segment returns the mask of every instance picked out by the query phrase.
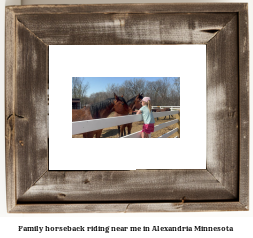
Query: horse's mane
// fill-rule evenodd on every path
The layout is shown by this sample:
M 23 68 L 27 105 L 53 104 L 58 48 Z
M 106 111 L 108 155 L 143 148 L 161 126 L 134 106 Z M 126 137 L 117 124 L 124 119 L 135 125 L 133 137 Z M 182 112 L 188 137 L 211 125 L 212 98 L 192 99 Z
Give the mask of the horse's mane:
M 132 98 L 127 101 L 128 106 L 132 106 L 131 105 L 135 100 L 136 96 Z
M 93 119 L 98 118 L 99 118 L 99 112 L 104 109 L 111 105 L 114 102 L 115 98 L 110 98 L 106 99 L 97 103 L 92 104 L 90 107 L 90 111 Z M 125 99 L 121 97 L 118 97 L 120 101 L 124 101 L 122 102 L 126 103 Z
M 127 101 L 128 106 L 132 106 L 131 105 L 135 100 L 135 98 L 139 95 L 135 96 Z M 144 98 L 142 97 L 144 96 L 140 95 L 140 99 Z

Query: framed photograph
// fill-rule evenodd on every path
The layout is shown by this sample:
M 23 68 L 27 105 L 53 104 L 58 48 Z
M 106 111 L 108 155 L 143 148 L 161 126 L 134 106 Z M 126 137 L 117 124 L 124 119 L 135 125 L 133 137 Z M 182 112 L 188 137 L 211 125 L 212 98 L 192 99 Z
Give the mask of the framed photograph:
M 227 211 L 249 211 L 249 49 L 248 26 L 248 5 L 243 3 L 202 3 L 200 4 L 121 4 L 99 5 L 60 5 L 16 6 L 6 7 L 6 79 L 5 83 L 6 157 L 7 204 L 8 213 L 62 213 L 107 212 L 162 212 Z M 65 111 L 59 113 L 56 108 L 51 114 L 51 102 L 57 99 L 59 103 L 59 108 L 65 105 L 60 90 L 63 81 L 60 72 L 64 72 L 70 65 L 69 60 L 64 60 L 56 66 L 51 66 L 51 57 L 53 53 L 53 46 L 65 46 L 58 55 L 66 56 L 68 47 L 84 47 L 88 55 L 87 49 L 100 46 L 151 47 L 146 52 L 158 46 L 163 49 L 163 55 L 170 57 L 166 50 L 168 46 L 200 45 L 205 47 L 205 67 L 206 73 L 204 94 L 205 109 L 201 106 L 204 100 L 197 96 L 196 103 L 187 105 L 193 109 L 186 113 L 188 106 L 180 108 L 180 121 L 195 116 L 191 130 L 179 125 L 180 139 L 160 140 L 168 148 L 172 146 L 171 141 L 189 141 L 192 146 L 191 151 L 181 144 L 180 150 L 189 152 L 185 155 L 177 154 L 188 161 L 194 160 L 204 140 L 204 152 L 200 156 L 205 162 L 204 168 L 190 168 L 175 169 L 171 167 L 157 167 L 155 153 L 158 145 L 157 139 L 141 140 L 121 138 L 107 140 L 111 154 L 119 144 L 149 141 L 147 160 L 155 160 L 149 167 L 131 168 L 136 159 L 133 148 L 124 153 L 124 159 L 117 162 L 128 164 L 122 168 L 91 169 L 86 167 L 69 169 L 57 167 L 65 160 L 71 161 L 74 156 L 57 153 L 69 146 L 65 140 L 54 141 L 51 145 L 50 132 L 52 127 L 51 118 L 60 124 L 66 114 L 71 115 L 69 96 Z M 74 71 L 69 78 L 69 90 L 72 83 L 72 77 L 180 77 L 180 82 L 183 88 L 183 76 L 158 73 L 140 72 L 130 75 L 131 65 L 122 60 L 127 72 L 115 75 L 107 73 L 108 65 L 103 70 L 103 65 L 95 60 L 102 58 L 110 62 L 112 73 L 115 66 L 128 53 L 118 53 L 117 57 L 112 58 L 102 50 L 95 49 L 82 67 L 86 69 L 86 75 Z M 86 161 L 106 160 L 105 152 L 84 145 L 83 154 Z M 160 163 L 166 163 L 170 151 L 160 149 Z M 87 141 L 71 137 L 71 118 L 68 128 L 66 124 L 66 133 L 71 141 Z M 157 65 L 151 56 L 151 65 L 143 64 L 155 69 L 159 68 L 167 58 Z M 93 73 L 87 73 L 92 65 L 99 65 L 98 70 Z M 57 158 L 56 167 L 50 168 L 51 158 Z M 88 139 L 92 143 L 100 143 L 108 139 Z M 58 91 L 50 84 L 59 80 Z M 186 139 L 189 133 L 197 135 L 196 139 Z M 198 113 L 204 110 L 205 118 L 198 119 Z M 194 93 L 194 79 L 191 86 L 186 88 Z M 51 149 L 60 145 L 55 153 L 51 155 Z M 55 76 L 50 72 L 56 68 L 59 74 Z M 126 160 L 129 152 L 133 160 Z M 204 134 L 200 124 L 204 122 Z M 95 57 L 94 64 L 89 64 Z M 187 71 L 182 66 L 182 73 Z M 178 159 L 175 152 L 173 159 Z M 181 98 L 185 94 L 181 91 Z M 204 68 L 200 62 L 199 67 Z
M 49 100 L 49 170 L 125 170 L 148 169 L 206 169 L 206 45 L 200 45 L 51 45 L 49 49 L 49 87 L 50 91 Z M 144 97 L 149 97 L 151 101 L 151 108 L 154 119 L 154 132 L 149 133 L 152 139 L 135 141 L 141 136 L 143 125 L 142 115 L 124 115 L 132 113 L 128 110 L 138 110 L 141 106 L 140 100 Z M 115 101 L 114 94 L 121 96 L 126 100 L 126 108 L 119 99 L 119 106 L 115 111 L 112 107 Z M 192 127 L 198 117 L 198 133 L 192 133 Z M 191 113 L 194 105 L 201 109 L 195 114 Z M 129 125 L 124 129 L 127 135 L 123 135 L 122 125 Z M 104 139 L 95 141 L 89 137 L 99 137 Z M 160 77 L 163 75 L 179 76 L 181 77 Z M 87 77 L 73 77 L 73 75 L 84 75 Z M 189 154 L 195 155 L 192 159 L 187 158 Z M 199 141 L 197 151 L 195 145 L 195 141 Z M 109 137 L 114 138 L 112 147 Z M 87 160 L 88 156 L 93 156 L 93 160 Z M 169 156 L 164 156 L 165 151 L 169 152 Z M 118 61 L 118 51 L 122 56 Z M 168 145 L 166 137 L 171 137 Z M 146 153 L 146 148 L 154 148 Z M 100 134 L 93 133 L 97 128 Z M 89 135 L 84 130 L 92 131 Z M 150 77 L 139 77 L 146 74 Z M 119 138 L 119 134 L 124 141 L 115 138 Z M 89 148 L 85 153 L 83 148 Z M 87 93 L 83 94 L 86 87 Z M 83 120 L 89 118 L 94 120 Z M 176 137 L 181 139 L 171 139 Z M 194 88 L 190 89 L 194 84 Z

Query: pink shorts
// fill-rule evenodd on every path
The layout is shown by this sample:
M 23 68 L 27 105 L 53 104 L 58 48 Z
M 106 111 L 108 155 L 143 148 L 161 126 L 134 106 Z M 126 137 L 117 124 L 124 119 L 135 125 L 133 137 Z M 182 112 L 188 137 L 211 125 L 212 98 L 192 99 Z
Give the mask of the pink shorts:
M 149 133 L 154 132 L 154 123 L 152 124 L 143 124 L 143 127 L 142 132 L 144 132 L 148 134 L 151 134 Z

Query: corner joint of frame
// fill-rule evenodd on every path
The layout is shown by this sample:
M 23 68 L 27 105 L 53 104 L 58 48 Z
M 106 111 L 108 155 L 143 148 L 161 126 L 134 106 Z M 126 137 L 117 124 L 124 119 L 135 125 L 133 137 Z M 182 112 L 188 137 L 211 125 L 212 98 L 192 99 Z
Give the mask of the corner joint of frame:
M 9 204 L 7 201 L 7 213 L 13 213 L 15 210 L 16 205 L 17 207 L 16 201 L 15 204 Z
M 13 8 L 13 6 L 7 6 L 6 5 L 5 10 L 6 13 L 15 15 Z
M 47 44 L 40 38 L 32 31 L 17 17 L 16 20 L 18 24 L 19 24 L 28 31 L 31 35 L 37 39 L 42 43 L 43 43 L 43 45 L 47 47 L 50 45 Z
M 30 187 L 26 189 L 27 190 L 23 192 L 21 196 L 19 196 L 18 200 L 19 200 L 34 186 L 44 175 L 45 177 L 45 173 L 46 175 L 48 171 L 47 169 L 45 172 L 44 171 L 40 177 L 38 177 L 38 179 L 33 182 L 33 185 L 32 183 Z
M 239 202 L 242 208 L 241 210 L 244 211 L 249 211 L 249 205 L 246 201 L 246 203 L 243 203 Z
M 248 11 L 248 3 L 241 3 L 241 7 L 242 6 L 240 10 L 243 10 L 246 11 L 244 10 Z

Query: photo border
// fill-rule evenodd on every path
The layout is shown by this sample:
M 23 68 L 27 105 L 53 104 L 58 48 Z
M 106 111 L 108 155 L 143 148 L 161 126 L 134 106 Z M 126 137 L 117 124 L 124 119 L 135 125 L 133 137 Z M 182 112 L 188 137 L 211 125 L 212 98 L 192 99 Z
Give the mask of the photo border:
M 49 67 L 50 109 L 49 114 L 50 136 L 49 147 L 49 170 L 124 170 L 147 169 L 206 169 L 206 73 L 206 45 L 81 45 L 49 45 Z M 180 75 L 180 89 L 181 93 L 180 102 L 180 140 L 170 140 L 168 149 L 167 139 L 158 141 L 154 138 L 150 140 L 139 140 L 137 148 L 134 137 L 129 140 L 114 140 L 112 145 L 112 140 L 96 140 L 95 144 L 93 139 L 74 139 L 70 136 L 75 123 L 71 123 L 72 111 L 65 108 L 71 108 L 71 79 L 73 75 L 85 75 L 85 82 L 88 76 L 94 75 L 94 71 L 97 76 L 107 76 L 116 77 L 120 75 L 129 76 L 145 75 L 154 76 L 159 72 L 160 78 L 164 75 Z M 192 114 L 192 108 L 188 105 L 197 105 L 202 110 L 198 112 L 198 133 L 192 133 L 192 127 L 196 122 L 196 116 L 187 117 Z M 150 148 L 152 147 L 157 149 L 148 150 L 148 154 L 143 155 L 143 150 L 138 148 Z M 64 117 L 59 121 L 58 115 L 65 110 Z M 119 51 L 123 56 L 119 60 L 115 61 Z M 122 151 L 133 151 L 134 157 L 128 154 Z M 89 155 L 94 156 L 94 160 L 86 160 Z M 168 156 L 164 156 L 164 150 L 168 150 Z M 95 81 L 90 81 L 90 89 Z M 114 62 L 113 71 L 110 62 Z M 89 149 L 84 152 L 84 146 Z M 61 88 L 59 91 L 59 77 Z M 199 141 L 198 145 L 194 141 Z M 190 154 L 193 158 L 189 159 Z M 127 64 L 128 70 L 125 70 Z M 137 149 L 128 149 L 133 147 Z

